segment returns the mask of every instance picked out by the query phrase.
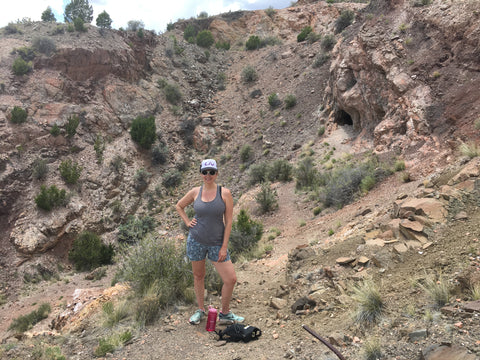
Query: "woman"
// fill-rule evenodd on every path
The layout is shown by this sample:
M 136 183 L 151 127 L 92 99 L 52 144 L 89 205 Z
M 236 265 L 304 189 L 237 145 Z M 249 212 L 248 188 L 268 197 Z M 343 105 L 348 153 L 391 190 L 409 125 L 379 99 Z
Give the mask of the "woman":
M 187 255 L 192 263 L 194 282 L 194 289 L 198 306 L 198 310 L 190 317 L 190 323 L 195 325 L 200 323 L 201 319 L 205 317 L 204 298 L 204 283 L 206 271 L 206 256 L 213 263 L 223 282 L 221 298 L 221 310 L 219 317 L 219 324 L 230 324 L 238 322 L 243 322 L 244 318 L 236 315 L 229 308 L 234 286 L 236 282 L 236 274 L 228 250 L 228 243 L 233 221 L 233 200 L 230 190 L 217 185 L 218 168 L 215 160 L 209 159 L 201 161 L 200 171 L 203 179 L 203 185 L 192 189 L 175 205 L 180 216 L 189 229 L 187 241 Z M 184 209 L 192 203 L 195 211 L 195 217 L 190 220 Z

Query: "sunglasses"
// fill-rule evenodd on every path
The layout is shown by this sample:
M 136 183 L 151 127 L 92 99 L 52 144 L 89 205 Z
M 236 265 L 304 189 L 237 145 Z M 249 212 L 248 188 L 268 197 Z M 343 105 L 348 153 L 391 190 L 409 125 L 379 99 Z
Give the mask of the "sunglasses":
M 208 174 L 212 176 L 216 175 L 217 171 L 215 170 L 204 170 L 200 172 L 204 175 L 207 175 Z

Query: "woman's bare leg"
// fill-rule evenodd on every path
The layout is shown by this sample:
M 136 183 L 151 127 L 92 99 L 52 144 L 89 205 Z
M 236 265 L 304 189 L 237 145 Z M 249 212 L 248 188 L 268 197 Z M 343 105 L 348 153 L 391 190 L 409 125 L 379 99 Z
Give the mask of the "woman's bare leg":
M 223 262 L 213 262 L 213 264 L 222 279 L 223 283 L 222 290 L 222 297 L 221 302 L 222 308 L 221 312 L 226 315 L 230 310 L 230 302 L 235 284 L 237 281 L 236 275 L 233 264 L 230 260 Z
M 204 285 L 206 270 L 205 263 L 205 259 L 200 261 L 192 261 L 192 266 L 194 281 L 194 289 L 199 310 L 200 309 L 204 309 Z

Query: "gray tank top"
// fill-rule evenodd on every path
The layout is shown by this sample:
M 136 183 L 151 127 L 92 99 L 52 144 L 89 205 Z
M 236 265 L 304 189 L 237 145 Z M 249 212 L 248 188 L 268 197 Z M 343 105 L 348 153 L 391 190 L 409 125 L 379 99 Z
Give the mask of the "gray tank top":
M 199 193 L 193 204 L 197 221 L 196 225 L 190 229 L 190 235 L 199 243 L 209 246 L 222 245 L 225 225 L 224 227 L 224 215 L 226 206 L 221 196 L 221 187 L 217 186 L 217 193 L 215 198 L 209 202 L 202 201 L 202 194 L 203 186 L 201 186 Z

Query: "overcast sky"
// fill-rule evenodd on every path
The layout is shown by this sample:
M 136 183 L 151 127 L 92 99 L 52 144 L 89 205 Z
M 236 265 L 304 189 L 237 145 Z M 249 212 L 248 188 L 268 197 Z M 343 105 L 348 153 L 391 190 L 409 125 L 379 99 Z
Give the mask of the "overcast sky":
M 92 24 L 95 25 L 98 14 L 105 10 L 110 16 L 113 28 L 127 27 L 128 21 L 133 20 L 143 21 L 146 30 L 154 30 L 158 32 L 165 32 L 167 23 L 186 18 L 195 17 L 202 12 L 213 15 L 230 11 L 266 9 L 271 6 L 277 9 L 289 7 L 293 0 L 89 0 L 89 4 L 93 7 L 94 12 Z M 9 23 L 28 18 L 34 21 L 40 21 L 42 12 L 50 6 L 55 14 L 57 22 L 64 22 L 63 14 L 65 6 L 72 0 L 14 0 L 8 1 L 8 5 L 2 7 L 0 14 L 0 27 L 4 27 Z

